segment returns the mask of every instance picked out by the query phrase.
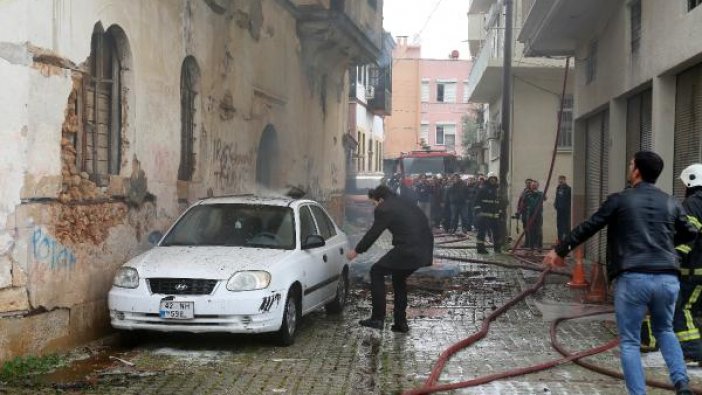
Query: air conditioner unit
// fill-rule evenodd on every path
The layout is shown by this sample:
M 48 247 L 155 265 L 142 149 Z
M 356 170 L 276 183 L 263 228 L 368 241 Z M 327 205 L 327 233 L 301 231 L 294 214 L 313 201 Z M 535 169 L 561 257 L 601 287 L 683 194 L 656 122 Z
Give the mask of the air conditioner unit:
M 375 90 L 374 86 L 367 86 L 365 92 L 365 98 L 368 100 L 373 99 L 375 96 Z

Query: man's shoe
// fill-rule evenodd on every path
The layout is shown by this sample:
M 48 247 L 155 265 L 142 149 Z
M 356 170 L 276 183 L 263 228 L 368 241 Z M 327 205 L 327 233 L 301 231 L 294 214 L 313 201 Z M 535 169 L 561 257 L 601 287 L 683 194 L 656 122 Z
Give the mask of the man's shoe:
M 479 254 L 487 254 L 489 253 L 487 249 L 483 246 L 478 246 L 476 252 Z
M 391 326 L 391 330 L 394 332 L 402 333 L 406 333 L 409 332 L 409 328 L 407 323 L 405 322 L 401 323 L 396 323 Z
M 676 395 L 693 395 L 693 393 L 689 388 L 688 382 L 686 381 L 680 381 L 676 383 L 675 382 Z
M 382 320 L 371 319 L 373 318 L 369 319 L 360 320 L 359 323 L 362 326 L 368 327 L 370 328 L 382 330 L 384 326 L 384 321 Z

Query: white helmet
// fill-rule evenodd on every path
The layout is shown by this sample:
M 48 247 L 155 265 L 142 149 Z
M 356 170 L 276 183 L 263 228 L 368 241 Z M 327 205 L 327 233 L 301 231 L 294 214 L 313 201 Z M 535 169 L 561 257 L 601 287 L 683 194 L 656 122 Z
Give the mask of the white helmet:
M 487 179 L 489 179 L 493 177 L 496 178 L 498 178 L 496 174 L 493 172 L 489 172 L 487 175 Z
M 680 175 L 681 180 L 687 188 L 702 186 L 702 164 L 693 164 L 689 166 L 682 171 Z

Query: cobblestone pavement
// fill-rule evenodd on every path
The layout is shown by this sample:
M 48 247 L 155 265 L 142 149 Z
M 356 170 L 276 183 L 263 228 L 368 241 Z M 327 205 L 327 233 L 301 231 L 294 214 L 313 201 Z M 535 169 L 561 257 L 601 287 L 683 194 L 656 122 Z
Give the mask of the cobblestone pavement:
M 445 280 L 439 288 L 436 282 L 414 279 L 410 291 L 410 333 L 405 335 L 391 332 L 387 321 L 385 331 L 376 331 L 358 326 L 356 321 L 370 314 L 369 293 L 365 285 L 358 284 L 353 288 L 349 306 L 342 316 L 330 316 L 321 311 L 305 316 L 296 344 L 286 348 L 274 347 L 266 336 L 194 335 L 151 335 L 141 339 L 138 345 L 125 350 L 107 349 L 110 354 L 134 365 L 111 359 L 104 365 L 70 380 L 63 379 L 53 384 L 50 376 L 43 379 L 46 384 L 30 388 L 3 388 L 0 393 L 17 394 L 194 394 L 394 394 L 419 386 L 428 375 L 439 353 L 448 346 L 466 337 L 478 329 L 484 317 L 511 297 L 535 281 L 537 273 L 492 266 L 467 263 L 460 265 L 461 275 Z M 446 366 L 440 382 L 450 382 L 534 364 L 561 357 L 550 346 L 548 334 L 549 322 L 544 319 L 575 309 L 564 304 L 577 302 L 581 295 L 564 286 L 565 278 L 553 276 L 543 290 L 515 306 L 494 322 L 487 338 L 456 354 Z M 452 392 L 457 394 L 625 394 L 623 382 L 583 369 L 571 363 L 546 371 Z M 590 319 L 563 323 L 557 336 L 570 350 L 581 350 L 602 344 L 613 338 L 611 322 Z M 658 352 L 644 356 L 648 376 L 666 380 L 664 364 Z M 618 369 L 618 349 L 588 359 L 603 365 Z M 368 256 L 375 257 L 390 245 L 386 234 Z M 448 250 L 441 253 L 459 257 L 473 257 L 473 250 Z M 702 383 L 702 374 L 692 370 L 693 382 Z M 489 257 L 495 260 L 511 261 L 509 256 Z M 650 388 L 650 394 L 669 393 Z M 77 350 L 74 355 L 85 354 L 83 350 Z

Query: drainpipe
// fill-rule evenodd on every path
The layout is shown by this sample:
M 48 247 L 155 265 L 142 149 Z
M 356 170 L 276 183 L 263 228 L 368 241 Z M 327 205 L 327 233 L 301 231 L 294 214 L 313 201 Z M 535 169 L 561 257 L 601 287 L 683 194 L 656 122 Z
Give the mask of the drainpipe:
M 502 130 L 500 152 L 499 184 L 500 196 L 500 200 L 503 205 L 502 228 L 503 241 L 506 240 L 509 220 L 507 213 L 507 209 L 509 205 L 509 194 L 507 177 L 509 172 L 509 168 L 511 129 L 511 109 L 512 87 L 512 52 L 513 0 L 503 0 L 505 8 L 505 23 L 504 46 L 503 67 L 502 90 L 501 128 Z

